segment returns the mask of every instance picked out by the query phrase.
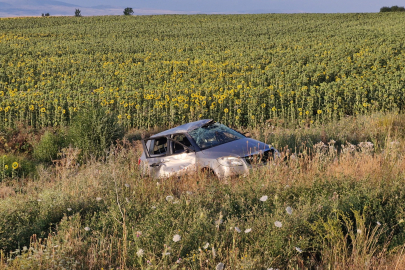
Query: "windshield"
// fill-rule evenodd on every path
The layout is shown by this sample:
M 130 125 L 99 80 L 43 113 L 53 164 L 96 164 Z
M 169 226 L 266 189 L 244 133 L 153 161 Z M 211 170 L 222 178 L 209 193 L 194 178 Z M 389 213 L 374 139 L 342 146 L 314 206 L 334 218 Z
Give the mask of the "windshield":
M 213 123 L 199 128 L 198 128 L 189 132 L 189 134 L 194 140 L 201 150 L 209 148 L 243 138 L 246 138 L 243 135 L 229 128 L 224 125 L 217 123 Z

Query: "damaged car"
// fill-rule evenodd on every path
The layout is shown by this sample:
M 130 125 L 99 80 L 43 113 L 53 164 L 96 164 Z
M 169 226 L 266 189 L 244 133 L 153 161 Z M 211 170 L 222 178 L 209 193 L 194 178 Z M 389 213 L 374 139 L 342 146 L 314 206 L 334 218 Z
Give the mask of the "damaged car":
M 139 164 L 143 173 L 155 178 L 165 178 L 173 176 L 179 176 L 183 174 L 201 171 L 207 171 L 212 173 L 216 176 L 221 179 L 239 175 L 248 175 L 251 168 L 265 164 L 270 160 L 278 157 L 279 153 L 276 149 L 262 142 L 249 138 L 242 134 L 222 124 L 216 122 L 211 119 L 205 119 L 179 126 L 154 135 L 146 139 L 142 140 L 143 152 L 139 160 Z

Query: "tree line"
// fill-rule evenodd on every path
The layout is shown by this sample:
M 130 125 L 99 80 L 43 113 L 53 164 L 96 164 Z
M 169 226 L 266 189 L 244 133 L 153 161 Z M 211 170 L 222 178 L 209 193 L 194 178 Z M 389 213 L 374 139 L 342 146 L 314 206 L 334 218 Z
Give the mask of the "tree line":
M 134 13 L 133 8 L 128 7 L 124 9 L 123 14 L 126 15 L 133 15 Z M 75 11 L 75 15 L 73 16 L 77 17 L 81 17 L 82 15 L 81 16 L 81 11 L 80 9 L 76 9 Z M 46 17 L 50 16 L 50 13 L 42 13 L 42 17 Z
M 403 7 L 395 6 L 389 7 L 385 7 L 385 6 L 381 8 L 380 11 L 381 12 L 404 12 L 405 10 L 405 8 Z

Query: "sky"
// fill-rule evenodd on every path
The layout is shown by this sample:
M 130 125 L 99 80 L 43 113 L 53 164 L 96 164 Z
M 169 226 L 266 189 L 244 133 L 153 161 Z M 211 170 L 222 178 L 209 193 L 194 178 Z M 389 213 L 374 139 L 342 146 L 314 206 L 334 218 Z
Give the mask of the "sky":
M 66 15 L 70 16 L 74 15 L 75 9 L 79 8 L 83 16 L 106 15 L 122 15 L 124 7 L 132 7 L 135 15 L 172 14 L 234 14 L 257 13 L 343 13 L 378 12 L 381 7 L 394 5 L 405 6 L 405 0 L 113 0 L 32 0 L 0 0 L 0 17 L 33 16 L 39 16 L 43 13 L 50 13 L 50 15 Z

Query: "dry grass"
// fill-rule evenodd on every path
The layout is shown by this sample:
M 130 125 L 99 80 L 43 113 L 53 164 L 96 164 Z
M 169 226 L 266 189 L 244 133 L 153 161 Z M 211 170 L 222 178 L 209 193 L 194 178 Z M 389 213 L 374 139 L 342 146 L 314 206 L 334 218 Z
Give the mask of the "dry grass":
M 0 269 L 105 269 L 168 269 L 175 267 L 190 269 L 213 269 L 220 262 L 225 263 L 227 269 L 265 269 L 269 268 L 294 269 L 405 269 L 403 222 L 405 211 L 402 206 L 405 201 L 402 190 L 405 183 L 404 141 L 399 132 L 391 133 L 392 125 L 401 126 L 394 116 L 371 121 L 380 127 L 380 147 L 371 153 L 360 150 L 350 153 L 343 153 L 338 143 L 336 149 L 323 152 L 281 153 L 289 158 L 252 171 L 248 178 L 238 177 L 220 181 L 202 173 L 182 177 L 159 180 L 141 177 L 137 163 L 140 153 L 139 143 L 125 143 L 114 148 L 106 161 L 92 160 L 83 165 L 77 165 L 79 150 L 69 148 L 64 150 L 62 159 L 52 166 L 38 166 L 38 179 L 10 180 L 2 183 L 0 190 L 0 213 L 7 222 L 0 222 L 0 229 L 5 233 L 0 240 L 2 245 L 8 243 L 5 238 L 19 239 L 21 246 L 30 244 L 31 250 L 2 254 Z M 329 140 L 333 130 L 324 129 L 319 135 Z M 173 235 L 179 233 L 183 239 L 178 243 L 172 242 Z M 288 215 L 284 209 L 288 206 L 293 207 L 293 215 Z M 275 228 L 274 221 L 282 221 L 283 228 Z M 263 194 L 270 198 L 265 202 L 258 201 Z M 136 255 L 141 248 L 145 251 L 141 258 Z M 289 136 L 285 129 L 280 141 Z M 237 226 L 243 231 L 239 234 L 232 228 Z M 211 244 L 206 250 L 202 248 L 206 241 Z M 7 248 L 11 251 L 18 246 L 10 244 Z M 247 228 L 253 228 L 251 233 L 242 233 Z M 25 215 L 29 221 L 18 221 Z M 303 253 L 296 252 L 295 246 L 302 249 Z M 161 255 L 170 251 L 170 257 Z M 28 211 L 38 211 L 30 216 Z M 13 229 L 21 234 L 14 235 Z M 29 241 L 31 234 L 37 234 Z

